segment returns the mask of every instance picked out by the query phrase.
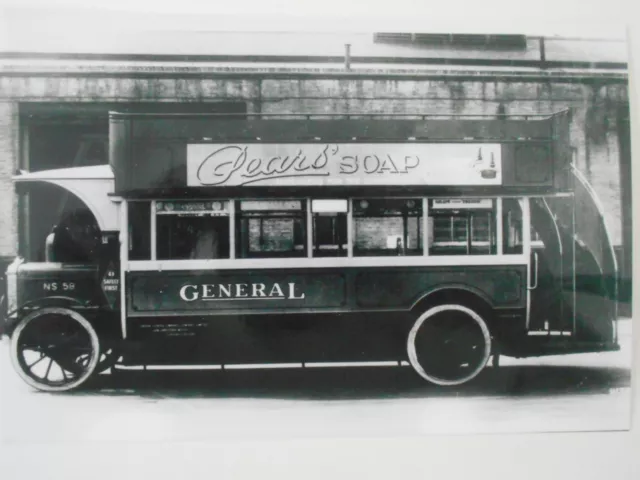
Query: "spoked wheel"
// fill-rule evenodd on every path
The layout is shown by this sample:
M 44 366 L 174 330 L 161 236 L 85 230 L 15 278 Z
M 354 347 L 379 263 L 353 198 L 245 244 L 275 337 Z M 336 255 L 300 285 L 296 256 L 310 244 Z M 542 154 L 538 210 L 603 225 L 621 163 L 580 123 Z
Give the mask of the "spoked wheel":
M 88 380 L 95 371 L 101 356 L 98 336 L 89 322 L 77 312 L 66 308 L 52 307 L 37 310 L 26 316 L 13 333 L 11 343 L 11 355 L 14 368 L 25 382 L 36 389 L 53 392 L 67 391 L 76 388 Z
M 418 374 L 430 382 L 444 386 L 459 385 L 469 381 L 478 375 L 487 364 L 491 351 L 491 339 L 487 325 L 476 312 L 464 306 L 452 304 L 433 307 L 422 314 L 415 323 L 408 336 L 407 346 L 409 361 Z

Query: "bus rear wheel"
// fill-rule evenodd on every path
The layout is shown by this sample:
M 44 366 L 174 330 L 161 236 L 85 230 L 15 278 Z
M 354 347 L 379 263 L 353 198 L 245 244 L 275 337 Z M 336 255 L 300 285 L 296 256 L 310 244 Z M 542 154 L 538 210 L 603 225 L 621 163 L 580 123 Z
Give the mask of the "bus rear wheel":
M 75 389 L 87 381 L 94 373 L 100 359 L 100 347 L 97 333 L 88 320 L 74 310 L 57 307 L 50 307 L 37 310 L 23 318 L 13 333 L 11 340 L 11 355 L 13 366 L 21 378 L 29 385 L 39 390 L 51 392 L 60 392 Z
M 410 331 L 407 342 L 407 351 L 410 364 L 421 377 L 437 385 L 446 386 L 460 385 L 474 379 L 487 364 L 491 351 L 491 337 L 488 327 L 480 315 L 468 307 L 454 304 L 434 306 L 424 312 L 417 320 Z

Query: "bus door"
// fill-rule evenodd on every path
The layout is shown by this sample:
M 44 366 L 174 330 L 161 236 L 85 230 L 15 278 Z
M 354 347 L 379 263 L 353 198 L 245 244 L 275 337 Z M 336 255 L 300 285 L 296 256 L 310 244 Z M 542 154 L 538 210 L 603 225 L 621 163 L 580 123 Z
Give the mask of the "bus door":
M 570 321 L 572 335 L 579 340 L 602 342 L 615 342 L 615 320 L 617 316 L 617 264 L 610 237 L 597 196 L 585 178 L 574 167 L 574 196 L 537 198 L 530 201 L 531 221 L 534 231 L 542 239 L 544 256 L 538 255 L 539 262 L 543 256 L 550 276 L 548 285 L 539 282 L 536 289 L 532 291 L 532 326 L 539 327 L 541 319 L 539 310 L 534 321 L 533 302 L 543 302 L 553 299 L 554 295 L 563 301 L 553 311 L 563 311 L 554 324 L 549 318 L 549 326 L 564 331 Z

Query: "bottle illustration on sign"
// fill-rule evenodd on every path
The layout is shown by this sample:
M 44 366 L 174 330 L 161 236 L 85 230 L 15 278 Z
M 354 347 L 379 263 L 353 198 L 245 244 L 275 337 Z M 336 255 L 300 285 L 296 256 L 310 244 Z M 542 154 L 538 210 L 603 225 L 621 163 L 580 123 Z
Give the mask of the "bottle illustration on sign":
M 496 179 L 497 173 L 495 162 L 494 154 L 495 153 L 491 152 L 491 158 L 489 166 L 482 168 L 485 163 L 482 156 L 482 149 L 480 148 L 478 152 L 478 157 L 474 165 L 481 165 L 480 174 L 483 179 Z

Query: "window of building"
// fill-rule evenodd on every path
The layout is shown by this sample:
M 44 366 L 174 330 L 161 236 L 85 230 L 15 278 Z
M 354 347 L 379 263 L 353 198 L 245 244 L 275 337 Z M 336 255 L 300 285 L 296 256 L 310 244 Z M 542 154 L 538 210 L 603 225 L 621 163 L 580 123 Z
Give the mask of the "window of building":
M 236 258 L 273 258 L 302 257 L 306 256 L 306 202 L 302 200 L 287 200 L 257 201 L 236 201 Z
M 429 255 L 473 255 L 496 254 L 495 207 L 495 200 L 489 199 L 434 199 L 429 201 Z
M 503 199 L 502 215 L 503 217 L 503 254 L 523 254 L 523 224 L 522 209 L 519 200 L 515 199 Z
M 156 205 L 156 233 L 157 258 L 161 260 L 196 259 L 228 259 L 230 254 L 229 243 L 229 218 L 228 201 L 196 201 L 164 202 L 158 201 Z
M 325 199 L 312 201 L 313 257 L 338 257 L 347 256 L 348 252 L 347 223 L 348 201 L 343 199 L 339 200 Z
M 413 199 L 353 199 L 353 256 L 422 255 L 422 199 L 417 198 Z

